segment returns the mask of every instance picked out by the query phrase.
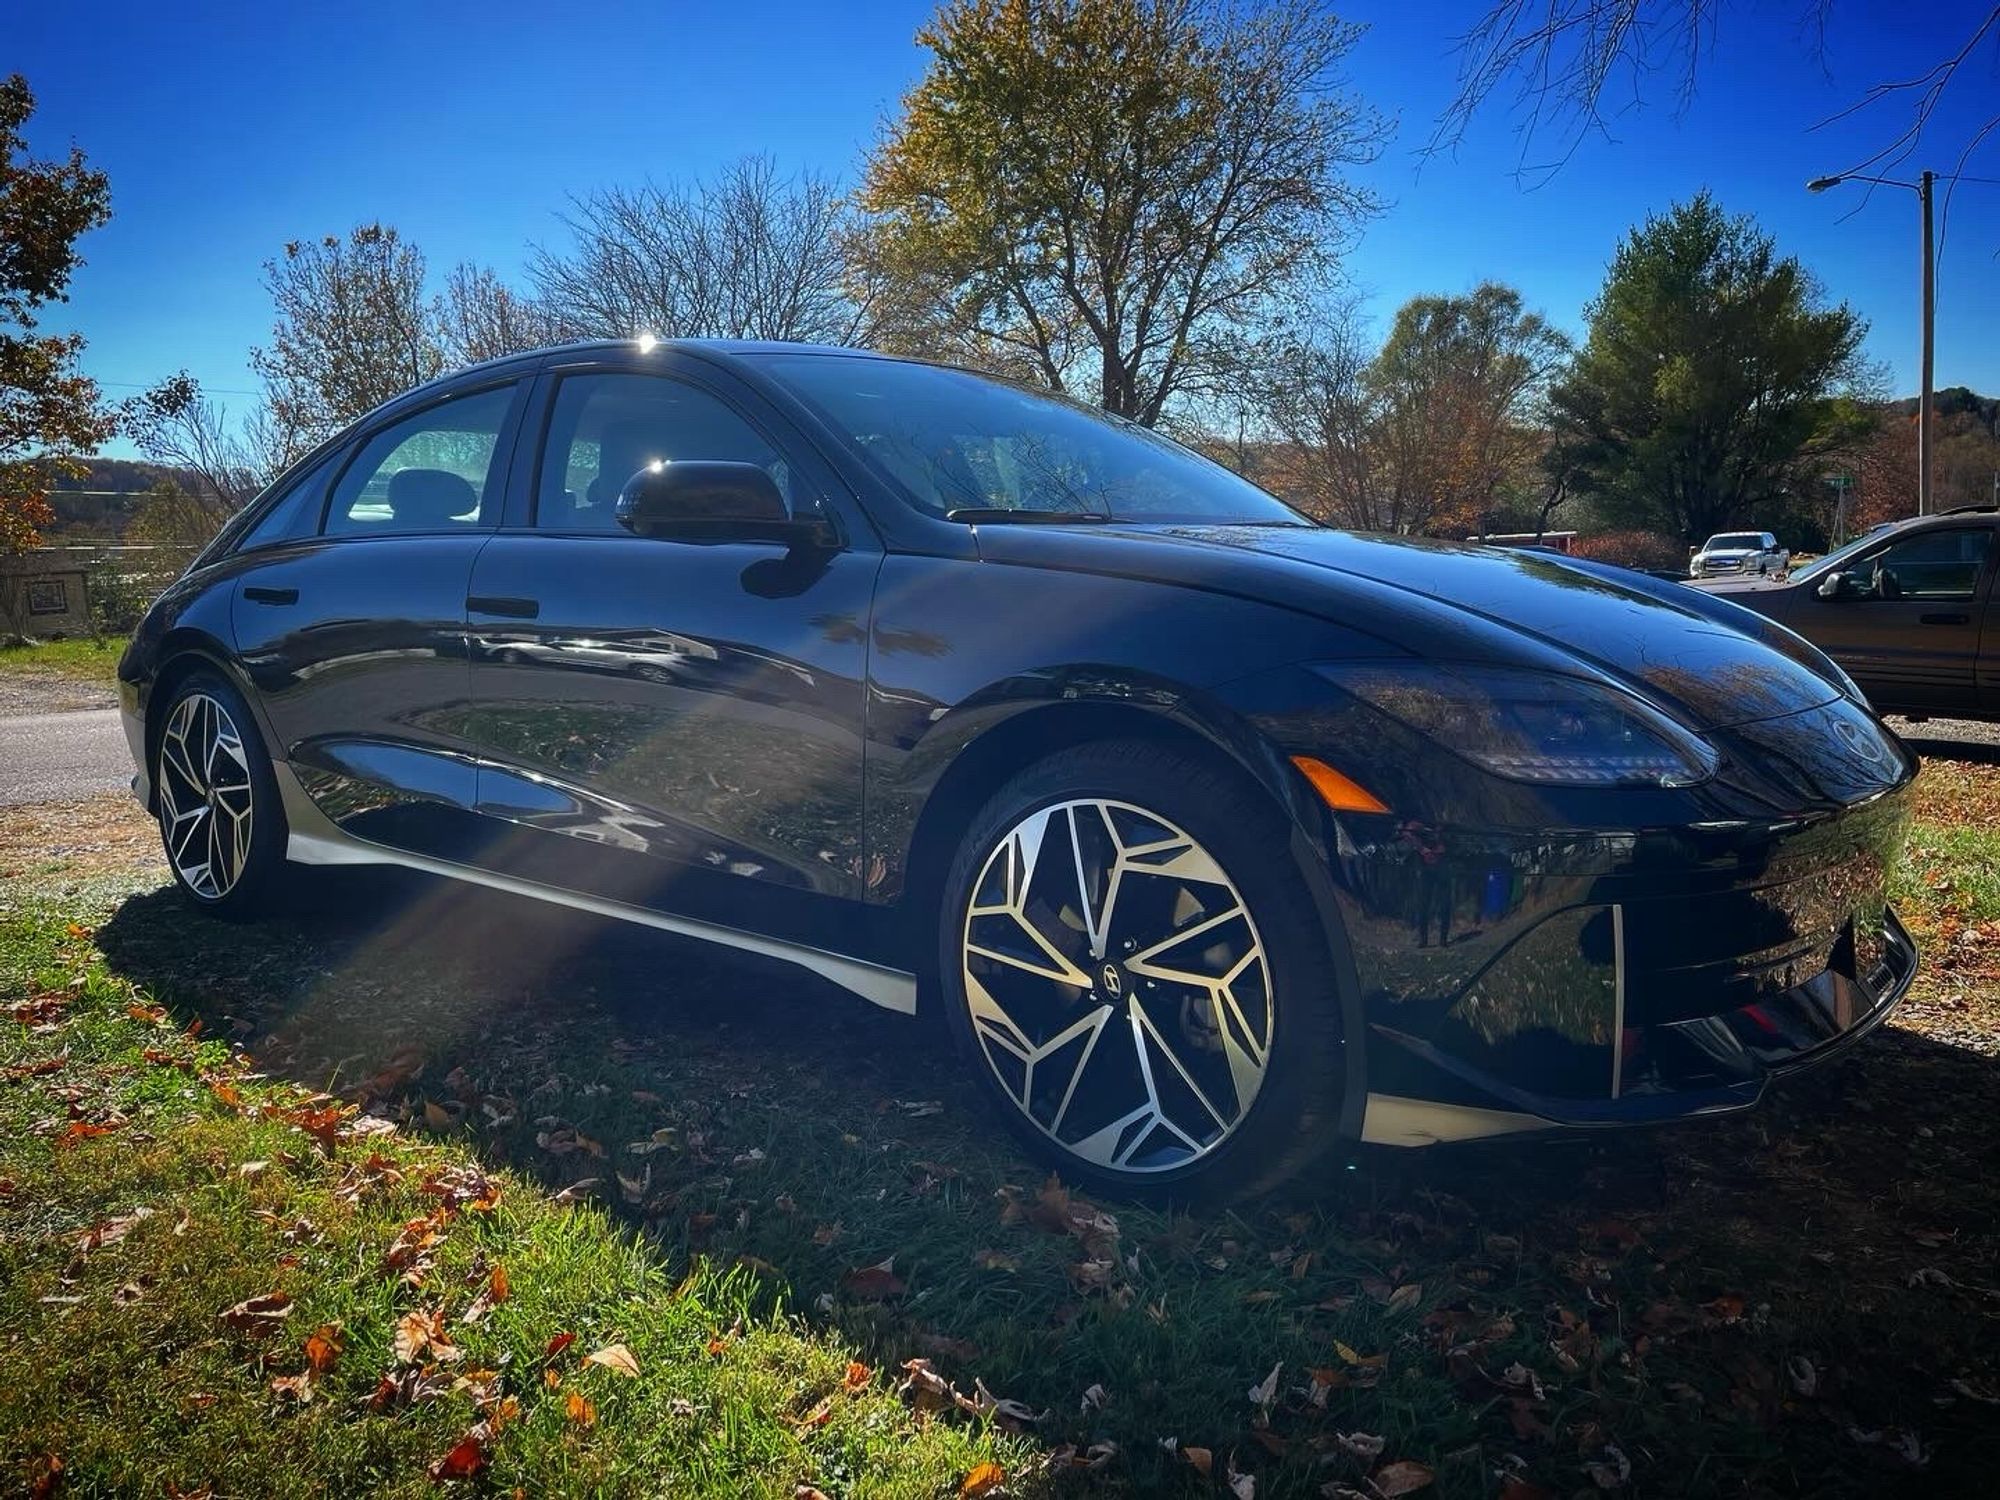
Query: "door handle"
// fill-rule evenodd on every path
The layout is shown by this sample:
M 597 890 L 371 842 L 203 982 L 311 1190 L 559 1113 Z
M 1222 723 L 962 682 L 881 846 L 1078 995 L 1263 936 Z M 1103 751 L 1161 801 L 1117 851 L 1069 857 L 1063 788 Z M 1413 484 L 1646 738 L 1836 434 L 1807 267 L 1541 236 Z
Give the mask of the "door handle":
M 534 619 L 539 616 L 539 604 L 537 600 L 518 597 L 472 595 L 465 600 L 468 612 L 513 618 Z
M 1970 614 L 1945 612 L 1946 613 L 1927 613 L 1919 615 L 1919 623 L 1926 625 L 1961 625 L 1969 623 Z
M 282 588 L 250 585 L 243 588 L 243 597 L 250 602 L 272 605 L 291 605 L 298 603 L 299 591 L 295 588 Z

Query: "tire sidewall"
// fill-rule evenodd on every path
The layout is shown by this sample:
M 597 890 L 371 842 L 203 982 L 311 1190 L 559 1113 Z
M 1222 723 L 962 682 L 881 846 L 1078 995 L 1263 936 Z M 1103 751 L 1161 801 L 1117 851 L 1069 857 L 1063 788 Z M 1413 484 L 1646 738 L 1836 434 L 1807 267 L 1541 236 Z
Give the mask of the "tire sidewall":
M 154 818 L 174 883 L 184 897 L 205 912 L 232 919 L 260 915 L 273 901 L 283 868 L 287 831 L 276 780 L 258 722 L 243 694 L 217 670 L 201 669 L 180 680 L 160 712 L 160 732 L 151 745 Z M 249 851 L 236 883 L 219 897 L 205 896 L 191 887 L 175 866 L 164 820 L 160 792 L 165 728 L 184 699 L 198 695 L 212 697 L 226 709 L 242 741 L 252 794 L 252 831 Z
M 1179 1201 L 1249 1196 L 1292 1174 L 1333 1143 L 1345 1073 L 1339 1001 L 1330 944 L 1294 862 L 1288 822 L 1265 793 L 1242 777 L 1136 742 L 1088 745 L 1056 754 L 1022 772 L 997 792 L 972 820 L 946 877 L 939 926 L 936 990 L 952 1040 L 1012 1133 L 1066 1179 L 1143 1200 Z M 1124 1173 L 1075 1159 L 1021 1112 L 995 1076 L 971 1024 L 962 968 L 962 942 L 972 888 L 999 840 L 1031 812 L 1085 798 L 1125 802 L 1165 818 L 1197 841 L 1222 866 L 1248 908 L 1264 948 L 1272 994 L 1272 1025 L 1266 1074 L 1250 1110 L 1226 1140 L 1192 1163 L 1160 1172 Z

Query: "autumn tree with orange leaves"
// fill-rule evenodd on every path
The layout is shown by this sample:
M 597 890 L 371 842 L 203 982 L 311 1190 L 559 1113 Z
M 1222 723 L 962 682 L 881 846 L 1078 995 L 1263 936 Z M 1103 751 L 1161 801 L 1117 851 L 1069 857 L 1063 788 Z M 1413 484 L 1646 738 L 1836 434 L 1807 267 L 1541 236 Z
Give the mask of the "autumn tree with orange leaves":
M 115 424 L 101 403 L 96 384 L 76 369 L 84 341 L 80 335 L 39 333 L 39 316 L 48 303 L 65 301 L 68 279 L 80 263 L 75 242 L 109 218 L 109 183 L 74 146 L 64 158 L 41 160 L 29 157 L 23 131 L 36 106 L 26 79 L 17 74 L 0 82 L 0 552 L 24 552 L 39 544 L 41 529 L 53 521 L 45 496 L 56 477 L 81 473 L 77 455 L 89 452 L 109 437 Z

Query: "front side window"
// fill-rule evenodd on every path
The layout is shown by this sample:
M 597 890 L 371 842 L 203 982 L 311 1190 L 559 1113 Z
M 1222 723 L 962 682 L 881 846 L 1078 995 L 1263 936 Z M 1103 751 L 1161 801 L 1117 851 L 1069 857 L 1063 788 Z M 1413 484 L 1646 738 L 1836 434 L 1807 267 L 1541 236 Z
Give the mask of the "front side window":
M 765 368 L 823 414 L 857 449 L 894 480 L 918 509 L 935 516 L 991 517 L 995 512 L 1015 511 L 1151 522 L 1311 524 L 1279 500 L 1220 466 L 1145 428 L 1004 382 L 945 367 L 859 356 L 764 355 Z
M 330 534 L 375 535 L 474 529 L 497 514 L 500 504 L 499 442 L 515 393 L 511 385 L 448 400 L 425 409 L 372 435 L 339 480 L 327 510 L 326 531 Z
M 671 377 L 631 373 L 602 373 L 566 377 L 558 388 L 539 477 L 536 524 L 550 530 L 623 533 L 614 513 L 620 492 L 637 471 L 656 461 L 717 460 L 753 463 L 769 472 L 794 515 L 816 503 L 793 468 L 753 427 L 712 394 Z
M 1992 533 L 1982 527 L 1927 531 L 1892 544 L 1862 563 L 1849 574 L 1866 594 L 1879 598 L 1964 601 L 1974 599 Z

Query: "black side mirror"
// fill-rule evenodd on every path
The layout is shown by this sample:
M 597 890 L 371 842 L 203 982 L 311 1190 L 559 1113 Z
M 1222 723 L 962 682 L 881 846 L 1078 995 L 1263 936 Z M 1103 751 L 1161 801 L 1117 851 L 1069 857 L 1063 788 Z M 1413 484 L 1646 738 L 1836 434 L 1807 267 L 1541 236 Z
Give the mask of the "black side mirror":
M 741 462 L 695 460 L 652 463 L 634 473 L 622 488 L 614 510 L 619 523 L 639 537 L 694 542 L 768 541 L 796 548 L 824 547 L 832 542 L 829 529 L 822 520 L 793 518 L 771 475 L 759 465 Z

